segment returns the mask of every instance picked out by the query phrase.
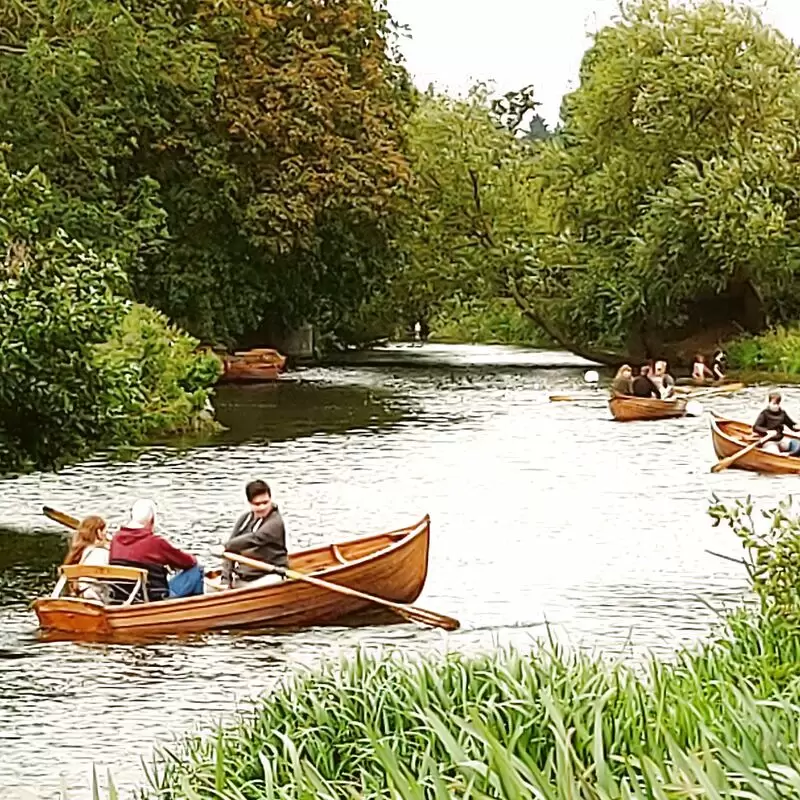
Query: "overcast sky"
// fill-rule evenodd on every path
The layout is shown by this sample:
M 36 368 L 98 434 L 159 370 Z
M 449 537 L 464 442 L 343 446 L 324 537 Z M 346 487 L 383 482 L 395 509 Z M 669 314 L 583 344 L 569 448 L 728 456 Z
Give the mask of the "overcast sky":
M 551 125 L 557 123 L 562 95 L 574 87 L 581 58 L 589 43 L 589 34 L 610 21 L 617 10 L 617 0 L 389 0 L 390 11 L 397 21 L 410 26 L 411 39 L 403 39 L 401 48 L 417 85 L 423 89 L 432 81 L 440 90 L 455 94 L 462 93 L 478 80 L 493 80 L 499 91 L 515 90 L 532 83 L 542 105 L 539 111 Z M 796 42 L 800 42 L 800 0 L 759 0 L 750 4 L 760 9 L 765 21 L 777 27 Z

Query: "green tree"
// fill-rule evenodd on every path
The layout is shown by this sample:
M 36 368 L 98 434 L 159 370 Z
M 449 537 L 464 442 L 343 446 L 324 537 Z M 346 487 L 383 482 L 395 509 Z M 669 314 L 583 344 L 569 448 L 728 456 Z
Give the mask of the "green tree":
M 413 179 L 397 241 L 402 257 L 382 293 L 369 309 L 407 325 L 422 317 L 423 321 L 451 308 L 465 308 L 475 301 L 491 302 L 499 295 L 507 295 L 501 266 L 515 257 L 516 244 L 535 223 L 535 206 L 529 184 L 535 161 L 533 151 L 501 124 L 500 115 L 518 124 L 519 106 L 504 98 L 503 108 L 493 110 L 485 87 L 477 87 L 465 101 L 429 94 L 422 96 L 407 128 L 407 144 Z
M 280 326 L 306 319 L 329 326 L 363 300 L 391 262 L 391 233 L 396 221 L 396 199 L 409 175 L 402 148 L 402 124 L 410 96 L 407 79 L 390 47 L 392 23 L 383 6 L 367 0 L 272 2 L 109 0 L 18 0 L 0 7 L 0 30 L 6 32 L 0 77 L 0 136 L 13 144 L 9 165 L 24 172 L 38 164 L 61 192 L 79 202 L 82 224 L 73 229 L 100 254 L 121 252 L 136 298 L 157 306 L 200 337 L 231 341 L 269 321 Z
M 764 25 L 752 9 L 715 2 L 673 6 L 665 0 L 646 0 L 623 5 L 620 21 L 600 31 L 582 63 L 579 89 L 564 99 L 562 131 L 541 148 L 539 194 L 549 233 L 538 240 L 529 263 L 514 275 L 520 300 L 574 349 L 603 345 L 628 355 L 681 354 L 680 345 L 704 330 L 714 337 L 740 330 L 760 331 L 767 323 L 788 319 L 800 312 L 800 293 L 797 288 L 800 161 L 797 157 L 797 131 L 800 126 L 800 75 L 797 48 L 778 32 Z
M 216 357 L 194 353 L 196 342 L 168 325 L 155 310 L 133 306 L 127 298 L 127 277 L 115 259 L 104 259 L 54 226 L 54 218 L 68 218 L 73 204 L 62 205 L 61 193 L 54 190 L 39 170 L 13 174 L 0 157 L 0 397 L 0 474 L 36 467 L 51 468 L 88 453 L 93 448 L 119 443 L 137 443 L 147 435 L 191 427 L 199 421 L 220 368 Z

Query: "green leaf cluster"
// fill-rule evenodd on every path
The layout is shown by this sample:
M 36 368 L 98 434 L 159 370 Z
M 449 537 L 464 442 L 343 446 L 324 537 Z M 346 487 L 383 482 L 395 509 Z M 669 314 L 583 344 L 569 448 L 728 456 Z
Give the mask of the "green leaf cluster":
M 39 170 L 14 174 L 0 158 L 0 473 L 58 466 L 101 446 L 138 442 L 146 435 L 188 427 L 200 418 L 220 369 L 217 358 L 193 352 L 197 342 L 174 328 L 156 311 L 131 304 L 127 297 L 127 278 L 117 259 L 99 255 L 54 225 L 61 207 L 68 214 L 75 205 L 61 202 L 62 194 L 54 190 Z
M 120 251 L 136 299 L 162 309 L 175 322 L 206 341 L 230 343 L 259 329 L 284 327 L 305 319 L 329 328 L 363 301 L 392 264 L 392 232 L 397 220 L 397 200 L 409 174 L 402 144 L 402 126 L 412 93 L 391 48 L 393 25 L 382 4 L 363 0 L 332 2 L 271 0 L 178 0 L 168 3 L 143 0 L 16 0 L 0 5 L 0 30 L 4 30 L 4 48 L 0 53 L 0 139 L 13 145 L 8 160 L 14 170 L 27 171 L 37 164 L 80 210 L 80 225 L 64 227 L 100 254 Z
M 715 314 L 758 331 L 766 320 L 783 321 L 800 310 L 797 275 L 800 240 L 800 160 L 796 146 L 800 122 L 800 51 L 793 43 L 763 23 L 752 9 L 717 1 L 676 5 L 664 0 L 641 0 L 623 4 L 620 21 L 601 30 L 582 61 L 579 87 L 564 99 L 564 129 L 541 149 L 539 196 L 551 235 L 543 238 L 531 271 L 529 291 L 541 291 L 545 271 L 554 279 L 548 292 L 570 334 L 579 341 L 624 344 L 633 336 L 680 337 L 716 323 Z M 736 301 L 747 295 L 753 300 L 750 310 L 737 316 Z

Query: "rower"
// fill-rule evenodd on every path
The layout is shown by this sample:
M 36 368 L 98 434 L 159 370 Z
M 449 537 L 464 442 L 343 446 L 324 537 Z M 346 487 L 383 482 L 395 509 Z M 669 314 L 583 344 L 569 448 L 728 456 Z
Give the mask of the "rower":
M 246 484 L 245 493 L 251 509 L 239 517 L 234 526 L 232 534 L 224 549 L 233 553 L 239 553 L 274 566 L 288 567 L 285 527 L 277 506 L 272 500 L 270 487 L 262 480 L 256 480 Z M 229 559 L 223 563 L 223 580 L 232 588 L 248 585 L 263 585 L 281 580 L 281 576 L 244 565 L 233 565 Z
M 800 457 L 800 439 L 784 437 L 783 432 L 785 427 L 797 432 L 798 428 L 792 419 L 781 406 L 782 398 L 780 392 L 774 391 L 769 394 L 767 407 L 761 411 L 753 427 L 753 431 L 761 437 L 771 433 L 773 434 L 770 441 L 765 444 L 776 446 L 779 453 L 787 453 L 792 456 Z
M 664 360 L 659 360 L 655 362 L 654 373 L 652 377 L 652 381 L 660 391 L 660 395 L 664 399 L 668 398 L 673 394 L 675 385 L 675 379 L 667 372 L 667 362 Z
M 694 381 L 703 383 L 708 380 L 713 380 L 714 376 L 712 372 L 705 363 L 705 357 L 701 354 L 696 354 L 692 370 L 692 378 Z
M 653 398 L 660 399 L 660 393 L 658 388 L 653 382 L 650 377 L 650 364 L 643 364 L 640 368 L 640 374 L 633 380 L 632 387 L 632 392 L 633 396 L 643 398 Z
M 725 371 L 727 368 L 727 359 L 725 353 L 719 348 L 715 353 L 712 364 L 712 372 L 715 380 L 722 381 L 725 377 Z

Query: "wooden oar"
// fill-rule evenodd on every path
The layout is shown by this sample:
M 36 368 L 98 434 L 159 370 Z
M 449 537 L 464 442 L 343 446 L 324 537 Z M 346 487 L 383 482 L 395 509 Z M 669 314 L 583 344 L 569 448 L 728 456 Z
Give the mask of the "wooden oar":
M 456 619 L 421 608 L 399 603 L 362 592 L 353 588 L 336 584 L 291 569 L 276 566 L 235 553 L 224 551 L 223 557 L 265 572 L 281 575 L 288 578 L 305 582 L 323 589 L 358 598 L 389 609 L 395 613 L 409 620 L 451 631 L 459 629 L 460 623 Z
M 770 433 L 738 451 L 734 454 L 730 456 L 720 460 L 712 466 L 711 471 L 715 473 L 728 468 L 739 459 L 759 446 L 771 440 L 774 434 Z
M 79 520 L 63 512 L 59 511 L 47 506 L 43 506 L 42 511 L 43 514 L 53 520 L 71 529 L 77 529 L 80 524 Z

